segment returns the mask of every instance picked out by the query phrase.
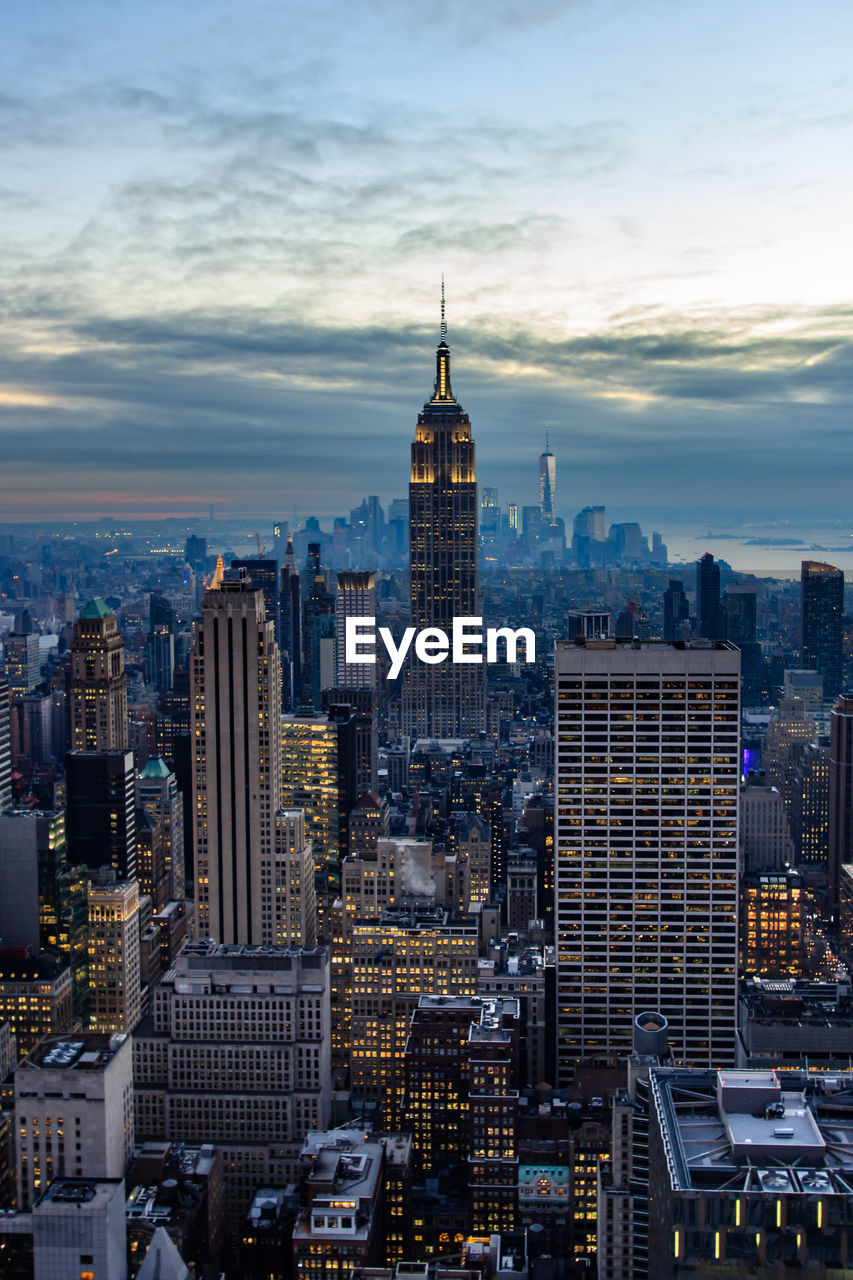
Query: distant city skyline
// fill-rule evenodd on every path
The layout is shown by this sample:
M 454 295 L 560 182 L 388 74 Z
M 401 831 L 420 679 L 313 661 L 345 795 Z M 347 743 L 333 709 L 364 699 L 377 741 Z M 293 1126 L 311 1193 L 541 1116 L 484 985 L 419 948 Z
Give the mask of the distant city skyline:
M 188 2 L 179 12 L 156 0 L 141 14 L 90 2 L 37 9 L 13 4 L 0 53 L 5 164 L 0 193 L 6 248 L 0 274 L 6 313 L 0 352 L 0 507 L 6 518 L 119 512 L 184 514 L 241 498 L 244 510 L 283 509 L 310 493 L 319 514 L 348 508 L 355 490 L 394 497 L 407 470 L 409 406 L 429 389 L 441 273 L 447 276 L 449 336 L 470 409 L 480 426 L 480 481 L 534 504 L 537 458 L 546 422 L 560 469 L 561 514 L 593 501 L 622 507 L 690 499 L 717 519 L 734 509 L 800 515 L 846 511 L 851 402 L 850 125 L 847 54 L 853 34 L 850 6 L 826 0 L 807 14 L 791 2 L 721 3 L 711 12 L 669 1 L 468 5 L 439 16 L 410 4 L 361 7 Z

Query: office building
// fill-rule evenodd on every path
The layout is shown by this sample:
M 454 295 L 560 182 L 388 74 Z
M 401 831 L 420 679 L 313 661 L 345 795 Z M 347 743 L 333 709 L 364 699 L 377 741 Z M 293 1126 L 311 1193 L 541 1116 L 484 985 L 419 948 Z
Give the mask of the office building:
M 798 699 L 787 701 L 783 699 L 775 712 L 771 714 L 761 747 L 761 762 L 767 784 L 778 787 L 786 798 L 786 785 L 791 757 L 790 749 L 796 744 L 807 744 L 816 738 L 816 727 L 814 721 L 808 716 L 806 704 Z
M 830 771 L 830 752 L 829 739 L 823 736 L 812 742 L 794 744 L 788 751 L 789 766 L 786 772 L 790 831 L 794 847 L 793 861 L 796 865 L 805 864 L 815 867 L 827 863 L 829 855 Z
M 339 814 L 338 727 L 329 717 L 311 712 L 299 713 L 280 717 L 281 757 L 281 799 L 283 807 L 304 809 L 306 834 L 312 845 L 315 866 L 319 871 L 339 856 Z
M 280 636 L 282 671 L 282 689 L 283 693 L 282 710 L 287 711 L 295 708 L 300 695 L 302 676 L 302 601 L 299 572 L 295 557 L 292 536 L 288 533 L 284 561 L 281 571 L 280 596 Z
M 648 1256 L 650 1271 L 662 1280 L 678 1280 L 715 1274 L 792 1276 L 841 1273 L 848 1267 L 853 1159 L 847 1138 L 853 1129 L 853 1110 L 848 1089 L 853 1079 L 768 1070 L 670 1070 L 654 1068 L 650 1071 Z
M 382 1261 L 383 1230 L 382 1224 L 385 1148 L 368 1133 L 357 1134 L 346 1130 L 307 1135 L 301 1159 L 302 1209 L 298 1215 L 292 1237 L 292 1276 L 297 1280 L 348 1280 L 356 1270 Z
M 376 1104 L 384 1127 L 398 1129 L 404 1082 L 403 1059 L 411 1015 L 422 995 L 473 996 L 476 988 L 478 948 L 477 924 L 471 919 L 454 920 L 444 908 L 436 906 L 386 909 L 379 920 L 356 922 L 350 934 L 351 978 L 344 992 L 344 1046 L 349 1048 L 351 1089 L 356 1100 Z
M 827 876 L 830 910 L 836 910 L 839 897 L 841 866 L 853 862 L 853 697 L 840 696 L 831 714 L 829 765 L 829 810 Z
M 200 572 L 204 573 L 207 569 L 207 538 L 195 535 L 189 535 L 186 540 L 184 557 L 187 563 Z
M 200 1136 L 222 1148 L 225 1164 L 225 1211 L 232 1231 L 237 1229 L 259 1185 L 283 1186 L 295 1180 L 303 1137 L 310 1130 L 327 1128 L 331 1103 L 329 981 L 328 951 L 218 945 L 211 942 L 189 942 L 153 994 L 153 1013 L 144 1019 L 134 1036 L 134 1073 L 137 1131 L 142 1139 L 197 1141 Z
M 10 716 L 10 689 L 4 674 L 0 671 L 0 815 L 12 807 L 11 779 L 11 739 Z
M 130 1036 L 85 1032 L 49 1038 L 37 1045 L 15 1070 L 15 1111 L 18 1118 L 18 1208 L 29 1209 L 56 1177 L 122 1179 L 132 1154 L 134 1138 L 133 1092 Z
M 227 571 L 218 589 L 209 589 L 204 596 L 201 623 L 191 658 L 193 771 L 193 805 L 195 816 L 195 936 L 236 944 L 271 943 L 276 935 L 274 879 L 274 817 L 281 806 L 280 667 L 272 620 L 267 616 L 263 594 L 238 571 Z
M 231 568 L 239 573 L 244 573 L 249 584 L 253 588 L 262 590 L 267 618 L 273 621 L 276 644 L 280 644 L 280 615 L 279 572 L 278 559 L 259 557 L 244 559 L 232 559 Z
M 783 979 L 800 976 L 803 966 L 802 944 L 803 940 L 804 908 L 802 878 L 792 867 L 779 870 L 759 871 L 743 874 L 740 885 L 741 916 L 740 933 L 741 970 L 745 973 L 771 979 Z
M 212 1270 L 219 1258 L 222 1232 L 223 1172 L 224 1159 L 221 1150 L 212 1144 L 157 1141 L 138 1144 L 127 1180 L 129 1191 L 126 1208 L 127 1230 L 127 1250 L 132 1278 L 141 1273 L 140 1266 L 149 1257 L 159 1232 L 167 1233 L 167 1239 L 179 1249 L 180 1257 L 193 1264 L 196 1276 L 204 1276 L 206 1268 Z
M 336 651 L 336 596 L 329 591 L 326 571 L 321 565 L 321 543 L 311 543 L 308 547 L 308 557 L 303 584 L 302 619 L 302 665 L 301 704 L 320 710 L 322 691 L 335 685 Z
M 600 643 L 556 646 L 556 899 L 558 1084 L 570 1084 L 577 1061 L 612 1062 L 630 1052 L 633 1020 L 642 1010 L 657 1009 L 668 1019 L 676 1056 L 690 1063 L 728 1062 L 733 1058 L 737 960 L 737 870 L 739 750 L 739 651 L 727 645 L 671 646 L 665 643 Z
M 128 1275 L 125 1238 L 125 1184 L 121 1176 L 110 1178 L 60 1177 L 53 1181 L 35 1205 L 32 1212 L 33 1280 L 57 1280 L 61 1278 L 88 1280 L 125 1280 Z M 161 1280 L 167 1280 L 167 1272 L 161 1272 Z
M 801 652 L 803 668 L 817 670 L 823 677 L 825 699 L 833 699 L 843 691 L 843 659 L 842 626 L 844 610 L 844 574 L 837 567 L 821 562 L 803 561 L 801 568 Z
M 794 862 L 794 847 L 783 797 L 777 787 L 767 785 L 763 775 L 750 774 L 741 790 L 740 805 L 740 840 L 742 855 L 741 870 L 747 874 L 758 870 L 780 869 Z
M 663 597 L 663 639 L 669 642 L 686 639 L 689 626 L 689 604 L 682 580 L 670 579 Z
M 793 1069 L 853 1072 L 853 1045 L 851 1041 L 851 1020 L 853 1013 L 850 975 L 842 968 L 834 981 L 799 979 L 767 980 L 759 976 L 751 976 L 741 980 L 739 986 L 738 1067 L 758 1068 L 775 1067 Z
M 696 595 L 699 636 L 712 641 L 725 640 L 725 622 L 721 604 L 720 581 L 720 569 L 712 554 L 706 552 L 697 563 L 697 582 Z
M 120 883 L 90 884 L 88 896 L 89 931 L 89 975 L 91 999 L 91 1026 L 99 1031 L 129 1033 L 135 1029 L 141 1017 L 140 900 L 138 883 L 134 880 Z
M 240 1245 L 240 1274 L 243 1280 L 291 1280 L 292 1262 L 292 1234 L 298 1211 L 298 1199 L 294 1186 L 284 1187 L 260 1187 L 255 1194 L 242 1227 Z
M 274 891 L 276 899 L 275 915 L 277 932 L 274 944 L 278 946 L 312 947 L 316 944 L 318 931 L 314 859 L 310 840 L 306 836 L 304 810 L 296 808 L 279 810 L 275 818 L 275 850 Z
M 554 525 L 556 521 L 556 460 L 550 449 L 549 436 L 546 431 L 546 447 L 539 459 L 539 509 L 541 524 L 544 529 Z
M 0 816 L 0 884 L 4 887 L 0 899 L 0 945 L 29 948 L 35 953 L 46 951 L 58 956 L 71 970 L 75 1013 L 85 1024 L 89 1008 L 87 884 L 84 869 L 68 867 L 64 811 L 17 810 Z
M 25 1056 L 45 1037 L 60 1035 L 72 1031 L 76 1024 L 71 971 L 66 964 L 49 955 L 33 956 L 31 948 L 0 948 L 0 1025 L 7 1021 L 15 1038 L 18 1056 Z
M 359 572 L 339 572 L 337 576 L 337 587 L 335 601 L 336 625 L 336 672 L 335 685 L 338 689 L 367 690 L 375 688 L 377 679 L 377 663 L 346 663 L 346 619 L 351 618 L 376 618 L 375 589 L 375 574 L 369 571 Z
M 21 698 L 30 693 L 39 685 L 41 678 L 39 643 L 39 636 L 33 633 L 19 634 L 12 632 L 5 637 L 3 644 L 3 653 L 6 679 L 8 683 L 11 696 L 16 699 Z
M 442 322 L 433 395 L 419 415 L 411 451 L 410 510 L 410 622 L 416 629 L 441 628 L 450 636 L 454 618 L 479 616 L 476 457 L 469 417 L 454 398 L 450 381 L 450 358 L 442 307 Z M 427 663 L 410 656 L 403 674 L 402 732 L 410 737 L 459 738 L 474 737 L 485 728 L 485 665 L 453 662 Z
M 175 774 L 161 757 L 152 756 L 138 775 L 136 782 L 136 793 L 137 805 L 155 818 L 162 827 L 163 855 L 168 884 L 168 898 L 174 900 L 184 898 L 185 886 L 184 806 Z
M 822 716 L 824 699 L 823 678 L 818 671 L 786 669 L 784 676 L 783 694 L 785 700 L 798 700 L 804 703 L 807 716 L 815 720 Z
M 104 866 L 112 867 L 117 877 L 124 880 L 135 878 L 137 869 L 135 771 L 133 752 L 128 750 L 70 752 L 66 758 L 68 862 L 95 870 Z
M 124 749 L 128 744 L 126 675 L 124 665 L 124 643 L 113 613 L 101 598 L 97 597 L 84 608 L 75 624 L 71 648 L 71 751 L 106 752 Z

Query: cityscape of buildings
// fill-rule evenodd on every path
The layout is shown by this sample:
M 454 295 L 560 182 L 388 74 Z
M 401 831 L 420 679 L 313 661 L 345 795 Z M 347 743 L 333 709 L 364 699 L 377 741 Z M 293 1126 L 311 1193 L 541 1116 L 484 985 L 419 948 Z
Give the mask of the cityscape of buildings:
M 6 1280 L 244 1277 L 248 1280 L 436 1280 L 853 1275 L 853 632 L 840 569 L 806 559 L 799 583 L 736 572 L 708 552 L 690 569 L 670 565 L 662 533 L 607 521 L 604 506 L 584 506 L 568 530 L 558 507 L 559 459 L 547 444 L 538 461 L 539 505 L 520 507 L 477 485 L 473 423 L 454 396 L 443 311 L 434 387 L 415 424 L 408 497 L 383 508 L 372 495 L 324 532 L 315 518 L 257 533 L 255 555 L 234 554 L 246 531 L 201 521 L 189 527 L 3 527 L 0 549 L 0 1274 Z M 488 666 L 436 649 L 410 654 L 396 679 L 380 646 L 375 661 L 352 661 L 343 642 L 349 617 L 436 634 L 461 617 L 537 634 L 535 661 L 504 651 Z

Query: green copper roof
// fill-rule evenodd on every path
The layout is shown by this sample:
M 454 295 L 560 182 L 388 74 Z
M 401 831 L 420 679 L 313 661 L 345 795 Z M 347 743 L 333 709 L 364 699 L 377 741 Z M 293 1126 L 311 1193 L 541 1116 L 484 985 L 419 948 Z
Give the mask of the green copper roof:
M 167 778 L 171 772 L 165 762 L 161 757 L 151 757 L 139 774 L 139 778 Z
M 87 604 L 80 614 L 80 618 L 97 618 L 104 619 L 113 616 L 113 612 L 101 597 L 96 597 Z

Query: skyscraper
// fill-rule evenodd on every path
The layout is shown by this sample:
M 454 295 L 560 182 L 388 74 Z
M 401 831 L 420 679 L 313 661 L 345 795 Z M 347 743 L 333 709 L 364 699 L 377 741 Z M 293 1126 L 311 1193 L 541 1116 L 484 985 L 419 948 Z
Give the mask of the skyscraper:
M 670 578 L 668 587 L 664 593 L 663 600 L 663 639 L 670 642 L 683 637 L 683 629 L 687 624 L 689 616 L 689 607 L 682 581 Z
M 244 945 L 273 942 L 277 936 L 274 849 L 274 817 L 281 806 L 280 667 L 272 620 L 267 617 L 262 591 L 250 586 L 244 572 L 227 570 L 219 588 L 205 593 L 200 627 L 191 659 L 193 768 L 193 807 L 196 818 L 195 843 L 196 937 Z
M 11 782 L 11 738 L 10 715 L 10 693 L 8 683 L 4 675 L 0 672 L 0 814 L 11 808 L 12 803 Z
M 801 566 L 802 668 L 818 670 L 824 679 L 824 697 L 831 700 L 843 691 L 842 623 L 844 608 L 844 573 L 834 566 L 821 562 L 803 561 Z
M 82 865 L 93 869 L 111 865 L 120 879 L 134 879 L 137 868 L 135 769 L 133 752 L 128 750 L 74 751 L 66 756 L 68 843 L 70 865 Z
M 71 746 L 73 751 L 105 752 L 123 749 L 128 745 L 126 677 L 124 667 L 124 641 L 117 627 L 115 616 L 103 600 L 97 596 L 84 608 L 75 624 L 71 648 L 72 671 L 71 684 Z
M 829 820 L 827 873 L 829 906 L 834 911 L 838 903 L 841 869 L 843 865 L 853 862 L 853 697 L 840 696 L 831 714 L 829 769 Z
M 283 710 L 290 710 L 295 707 L 299 692 L 302 675 L 302 602 L 299 573 L 295 557 L 292 536 L 288 533 L 284 563 L 281 570 L 280 601 L 280 641 L 282 661 Z
M 542 526 L 549 526 L 555 523 L 556 510 L 555 506 L 556 490 L 556 460 L 549 447 L 549 436 L 546 430 L 546 447 L 539 459 L 539 507 Z
M 576 1060 L 612 1061 L 630 1052 L 634 1017 L 646 1010 L 658 1010 L 669 1020 L 674 1053 L 683 1060 L 700 1064 L 733 1062 L 737 965 L 737 830 L 739 759 L 739 650 L 725 645 L 677 648 L 668 644 L 602 641 L 583 645 L 557 645 L 556 897 L 558 1084 L 568 1083 Z
M 18 634 L 14 632 L 5 637 L 3 648 L 6 675 L 12 696 L 16 698 L 21 698 L 36 688 L 41 680 L 39 637 L 34 633 Z
M 375 573 L 368 571 L 358 572 L 339 572 L 337 576 L 336 607 L 336 625 L 337 671 L 335 685 L 337 689 L 374 689 L 376 682 L 376 663 L 349 663 L 345 662 L 346 642 L 346 618 L 375 617 Z
M 450 378 L 450 350 L 445 342 L 444 299 L 433 394 L 419 415 L 411 451 L 410 510 L 410 622 L 416 628 L 442 628 L 449 636 L 454 619 L 479 615 L 478 568 L 477 495 L 474 446 L 469 418 L 453 396 Z M 411 737 L 472 737 L 485 727 L 485 667 L 479 663 L 452 663 L 447 655 L 443 661 L 430 664 L 410 658 L 404 677 L 402 717 L 403 732 Z
M 715 641 L 724 639 L 725 635 L 724 617 L 721 607 L 720 580 L 720 570 L 711 553 L 704 553 L 697 565 L 697 590 L 696 595 L 699 635 L 704 638 Z

